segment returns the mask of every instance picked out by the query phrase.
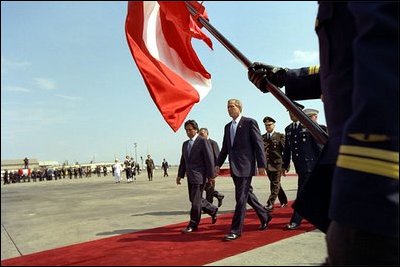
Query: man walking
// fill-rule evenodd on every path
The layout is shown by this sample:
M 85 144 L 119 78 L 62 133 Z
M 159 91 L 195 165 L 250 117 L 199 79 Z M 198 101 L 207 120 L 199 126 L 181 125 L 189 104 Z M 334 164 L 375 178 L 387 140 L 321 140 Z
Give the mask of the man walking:
M 298 186 L 296 198 L 300 195 L 313 170 L 322 149 L 322 145 L 318 143 L 308 130 L 304 127 L 292 113 L 289 113 L 292 123 L 285 128 L 285 146 L 283 156 L 283 166 L 282 172 L 283 176 L 286 176 L 286 172 L 288 172 L 290 167 L 290 160 L 292 160 L 298 177 Z M 296 211 L 293 212 L 290 222 L 285 227 L 286 230 L 292 230 L 296 229 L 300 226 L 302 219 L 301 215 Z M 301 110 L 304 106 L 295 102 L 295 103 Z
M 168 163 L 164 157 L 162 164 L 162 168 L 164 172 L 163 178 L 164 177 L 168 177 L 168 170 L 169 166 Z
M 287 205 L 288 201 L 287 197 L 281 185 L 282 158 L 285 141 L 285 135 L 274 130 L 276 121 L 272 118 L 267 116 L 263 120 L 266 129 L 266 133 L 262 136 L 263 138 L 266 157 L 267 163 L 267 167 L 266 169 L 268 177 L 270 181 L 270 195 L 267 201 L 267 204 L 265 208 L 269 211 L 272 211 L 274 207 L 274 203 L 277 197 L 281 203 L 281 207 L 285 207 Z
M 198 135 L 198 124 L 193 120 L 189 120 L 184 123 L 187 136 L 189 137 L 189 140 L 185 141 L 182 146 L 182 153 L 176 182 L 179 186 L 181 184 L 181 180 L 186 174 L 188 182 L 189 199 L 191 203 L 190 222 L 186 228 L 182 229 L 182 233 L 190 233 L 197 230 L 200 222 L 202 210 L 212 217 L 212 224 L 215 224 L 217 220 L 217 214 L 218 208 L 210 203 L 202 197 L 206 179 L 214 176 L 214 160 L 210 143 L 204 138 Z
M 213 197 L 217 198 L 218 202 L 218 207 L 222 207 L 222 201 L 224 197 L 224 195 L 215 190 L 215 178 L 210 176 L 207 180 L 206 187 L 205 185 L 206 198 L 208 202 L 213 203 Z M 209 132 L 207 128 L 200 128 L 199 133 L 200 136 L 202 136 L 208 140 L 212 148 L 212 150 L 214 158 L 214 165 L 216 161 L 220 152 L 219 146 L 218 146 L 217 142 L 209 138 Z
M 145 162 L 148 176 L 149 181 L 152 181 L 153 179 L 153 170 L 155 169 L 155 165 L 153 160 L 150 155 L 147 155 L 147 158 Z
M 246 212 L 246 204 L 248 203 L 255 211 L 260 220 L 261 224 L 258 229 L 263 230 L 267 229 L 271 218 L 267 211 L 259 202 L 251 187 L 252 176 L 256 174 L 255 166 L 257 165 L 259 174 L 265 174 L 266 159 L 264 152 L 264 147 L 260 131 L 257 123 L 254 119 L 245 117 L 241 115 L 242 109 L 242 104 L 240 100 L 234 99 L 229 99 L 227 105 L 228 112 L 233 121 L 225 125 L 223 143 L 221 151 L 218 157 L 215 169 L 216 173 L 219 174 L 220 169 L 229 154 L 230 171 L 235 187 L 235 198 L 236 202 L 235 211 L 232 220 L 230 233 L 224 237 L 224 241 L 229 241 L 234 240 L 240 237 L 243 229 L 244 220 Z

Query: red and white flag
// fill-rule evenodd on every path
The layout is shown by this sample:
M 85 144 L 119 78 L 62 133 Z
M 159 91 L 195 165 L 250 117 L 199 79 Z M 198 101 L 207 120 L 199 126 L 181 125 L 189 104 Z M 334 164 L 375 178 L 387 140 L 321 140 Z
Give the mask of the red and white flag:
M 199 102 L 207 95 L 211 88 L 211 77 L 199 60 L 191 44 L 191 38 L 201 39 L 212 49 L 211 40 L 201 31 L 199 26 L 190 15 L 184 1 L 133 1 L 128 3 L 128 11 L 126 20 L 125 29 L 128 44 L 134 59 L 152 98 L 165 120 L 175 132 L 179 129 L 194 104 Z M 197 9 L 204 14 L 205 10 Z M 202 7 L 196 2 L 196 7 Z

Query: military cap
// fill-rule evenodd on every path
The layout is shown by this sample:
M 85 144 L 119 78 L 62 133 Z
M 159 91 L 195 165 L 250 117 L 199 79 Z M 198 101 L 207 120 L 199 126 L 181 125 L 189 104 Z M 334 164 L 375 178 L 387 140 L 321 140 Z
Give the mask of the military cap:
M 275 123 L 276 121 L 272 118 L 268 116 L 266 116 L 263 120 L 264 123 L 269 122 Z
M 318 110 L 310 108 L 307 108 L 302 111 L 308 116 L 316 115 L 320 112 Z

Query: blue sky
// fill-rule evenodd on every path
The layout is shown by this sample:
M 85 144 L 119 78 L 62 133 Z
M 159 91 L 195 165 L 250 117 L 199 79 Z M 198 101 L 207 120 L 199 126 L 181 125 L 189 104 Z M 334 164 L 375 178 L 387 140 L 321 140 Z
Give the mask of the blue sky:
M 124 27 L 127 10 L 127 2 L 21 2 L 1 1 L 1 159 L 35 158 L 41 160 L 50 160 L 86 163 L 92 160 L 96 162 L 111 161 L 116 157 L 123 159 L 127 153 L 135 158 L 134 142 L 137 144 L 137 159 L 150 153 L 158 165 L 164 157 L 172 164 L 179 163 L 182 142 L 187 139 L 183 126 L 175 133 L 167 124 L 152 101 L 130 53 L 125 36 Z M 318 40 L 314 30 L 317 2 L 238 2 L 204 1 L 211 24 L 218 30 L 249 59 L 283 67 L 294 68 L 318 64 Z M 262 133 L 266 132 L 261 120 L 267 115 L 273 117 L 277 122 L 276 130 L 283 132 L 290 121 L 287 111 L 271 94 L 263 94 L 247 79 L 247 70 L 205 29 L 213 42 L 214 50 L 210 50 L 205 44 L 197 40 L 192 41 L 201 61 L 212 76 L 212 89 L 205 99 L 194 106 L 187 118 L 196 120 L 200 127 L 208 127 L 211 137 L 221 145 L 224 125 L 230 121 L 226 107 L 227 100 L 234 97 L 242 100 L 244 106 L 243 115 L 257 119 Z M 299 101 L 306 106 L 320 110 L 319 123 L 326 124 L 321 100 Z

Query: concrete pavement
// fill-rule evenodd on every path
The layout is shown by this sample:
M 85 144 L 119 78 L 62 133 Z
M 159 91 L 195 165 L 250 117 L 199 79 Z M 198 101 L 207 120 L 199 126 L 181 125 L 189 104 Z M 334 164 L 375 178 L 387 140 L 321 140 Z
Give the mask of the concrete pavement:
M 73 179 L 66 178 L 62 180 L 1 185 L 1 260 L 41 251 L 141 230 L 149 229 L 166 225 L 188 221 L 190 205 L 187 191 L 186 178 L 180 186 L 175 184 L 177 168 L 171 168 L 169 172 L 170 176 L 164 178 L 161 170 L 156 170 L 153 181 L 148 181 L 146 173 L 142 172 L 134 183 L 127 184 L 125 179 L 119 184 L 115 184 L 112 176 L 100 177 L 93 174 L 91 178 Z M 311 232 L 305 233 L 209 264 L 213 266 L 224 265 L 234 266 L 267 265 L 274 266 L 281 265 L 301 266 L 320 265 L 326 257 L 326 247 L 323 233 L 316 230 Z M 228 177 L 218 177 L 216 189 L 225 195 L 223 206 L 219 209 L 219 213 L 233 212 L 234 206 L 234 189 L 232 179 Z M 253 178 L 254 191 L 261 202 L 265 204 L 269 191 L 269 182 L 266 176 Z M 283 187 L 290 200 L 295 198 L 297 187 L 297 176 L 289 176 L 282 179 Z

